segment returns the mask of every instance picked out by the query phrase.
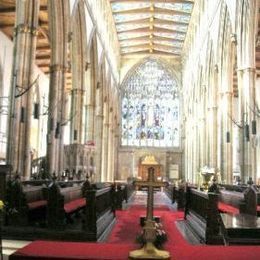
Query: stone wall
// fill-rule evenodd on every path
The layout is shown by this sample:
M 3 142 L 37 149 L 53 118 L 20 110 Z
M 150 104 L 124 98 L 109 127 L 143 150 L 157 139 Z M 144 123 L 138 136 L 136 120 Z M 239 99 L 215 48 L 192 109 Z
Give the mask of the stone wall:
M 161 173 L 162 177 L 169 178 L 169 172 L 170 164 L 175 164 L 179 165 L 179 178 L 182 178 L 182 172 L 183 167 L 182 160 L 182 151 L 180 150 L 171 151 L 166 149 L 144 148 L 119 148 L 118 173 L 117 175 L 119 180 L 125 180 L 129 177 L 138 177 L 138 167 L 141 161 L 145 156 L 149 155 L 153 155 L 157 161 L 161 164 Z

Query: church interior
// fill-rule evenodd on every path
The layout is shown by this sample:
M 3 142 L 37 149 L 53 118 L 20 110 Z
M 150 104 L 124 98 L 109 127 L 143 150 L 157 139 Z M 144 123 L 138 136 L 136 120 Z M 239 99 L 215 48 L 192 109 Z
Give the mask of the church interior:
M 226 259 L 249 260 L 260 259 L 260 0 L 22 0 L 0 0 L 0 260 L 51 259 L 191 259 Z

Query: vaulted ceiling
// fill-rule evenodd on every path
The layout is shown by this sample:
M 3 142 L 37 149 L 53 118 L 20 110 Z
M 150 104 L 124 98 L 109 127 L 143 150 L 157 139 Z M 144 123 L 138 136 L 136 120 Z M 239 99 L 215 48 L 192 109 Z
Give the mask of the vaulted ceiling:
M 180 56 L 187 31 L 193 7 L 193 0 L 110 0 L 113 14 L 120 44 L 121 52 L 121 56 L 126 56 L 140 54 L 155 54 L 175 56 Z

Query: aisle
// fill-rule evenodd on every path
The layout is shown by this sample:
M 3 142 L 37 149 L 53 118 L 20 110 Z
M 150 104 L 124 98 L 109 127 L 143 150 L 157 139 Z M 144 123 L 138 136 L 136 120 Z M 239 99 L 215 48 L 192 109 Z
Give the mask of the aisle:
M 108 238 L 107 242 L 103 243 L 82 243 L 68 242 L 46 241 L 36 241 L 17 251 L 10 259 L 13 260 L 27 260 L 31 259 L 38 260 L 48 259 L 71 260 L 77 259 L 94 260 L 121 260 L 128 259 L 128 252 L 141 246 L 135 241 L 137 235 L 141 232 L 141 228 L 139 224 L 139 220 L 140 216 L 145 214 L 146 210 L 144 203 L 146 194 L 142 193 L 137 193 L 133 199 L 130 206 L 127 210 L 116 211 L 117 219 L 116 224 Z M 164 248 L 170 252 L 172 259 L 177 260 L 191 260 L 198 260 L 210 258 L 212 260 L 256 260 L 260 259 L 260 246 L 220 246 L 192 245 L 187 242 L 176 227 L 176 221 L 183 220 L 183 212 L 172 210 L 168 203 L 164 198 L 164 194 L 157 193 L 154 200 L 163 204 L 157 204 L 154 211 L 154 215 L 160 216 L 162 224 L 168 236 L 168 241 L 164 244 Z
M 154 208 L 160 208 L 167 207 L 171 209 L 173 208 L 173 207 L 170 200 L 165 193 L 160 191 L 156 191 L 155 193 L 154 191 Z M 147 191 L 136 191 L 134 195 L 132 200 L 130 201 L 129 206 L 141 206 L 145 208 L 147 203 Z

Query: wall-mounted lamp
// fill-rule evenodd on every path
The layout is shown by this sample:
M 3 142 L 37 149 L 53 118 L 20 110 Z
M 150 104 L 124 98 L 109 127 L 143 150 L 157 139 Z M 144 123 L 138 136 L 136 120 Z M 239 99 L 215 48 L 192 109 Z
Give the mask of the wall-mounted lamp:
M 257 131 L 256 120 L 253 120 L 252 123 L 252 135 L 256 135 Z
M 245 131 L 244 129 L 245 133 L 245 137 L 247 142 L 249 142 L 250 139 L 249 134 L 249 124 L 246 124 L 245 127 Z
M 228 130 L 226 133 L 226 143 L 230 143 L 230 132 Z
M 74 130 L 74 141 L 77 140 L 77 130 Z
M 25 109 L 26 108 L 22 107 L 21 108 L 20 114 L 21 112 L 20 117 L 20 122 L 23 123 L 25 122 Z
M 51 118 L 49 124 L 49 129 L 51 132 L 54 128 L 54 120 L 55 119 Z
M 57 122 L 55 132 L 55 137 L 56 139 L 59 138 L 60 130 L 60 124 L 61 123 Z
M 34 119 L 39 119 L 39 103 L 34 103 L 34 109 L 33 116 L 34 114 Z

